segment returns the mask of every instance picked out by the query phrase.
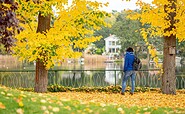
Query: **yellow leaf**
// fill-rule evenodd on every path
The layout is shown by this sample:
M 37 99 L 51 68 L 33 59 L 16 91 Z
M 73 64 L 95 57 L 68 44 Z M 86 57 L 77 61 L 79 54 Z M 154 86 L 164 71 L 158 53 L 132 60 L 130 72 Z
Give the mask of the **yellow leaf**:
M 5 109 L 6 108 L 4 104 L 1 102 L 0 103 L 0 109 Z
M 42 99 L 39 101 L 42 103 L 46 103 L 46 100 Z
M 48 108 L 45 106 L 41 106 L 41 110 L 46 110 Z
M 53 112 L 59 112 L 61 110 L 57 107 L 53 107 L 52 111 L 53 109 Z
M 23 107 L 24 105 L 22 101 L 21 101 L 18 103 L 20 107 Z
M 68 106 L 64 107 L 64 108 L 70 111 L 71 109 L 71 107 L 69 106 Z
M 7 96 L 14 96 L 10 93 L 7 93 Z
M 9 10 L 11 6 L 11 4 L 7 4 L 3 3 L 2 5 L 8 8 Z

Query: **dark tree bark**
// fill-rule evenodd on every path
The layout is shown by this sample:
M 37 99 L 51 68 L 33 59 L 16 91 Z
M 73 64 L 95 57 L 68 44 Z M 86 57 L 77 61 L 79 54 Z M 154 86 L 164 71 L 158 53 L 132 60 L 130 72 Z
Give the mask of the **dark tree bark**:
M 176 58 L 175 60 L 176 54 L 176 35 L 173 35 L 173 34 L 169 36 L 164 36 L 164 47 L 163 54 L 164 52 L 163 65 L 163 70 L 164 72 L 162 78 L 162 93 L 167 94 L 176 94 L 176 81 L 175 68 L 176 64 L 175 66 Z M 168 18 L 167 16 L 166 20 L 170 21 L 170 27 L 164 30 L 166 31 L 164 32 L 168 31 L 172 31 L 170 30 L 175 29 L 175 27 L 174 25 L 176 21 L 174 18 L 176 15 L 176 11 L 169 13 L 168 14 Z M 164 9 L 167 13 L 167 8 L 174 8 L 172 9 L 176 8 L 175 4 L 176 0 L 167 0 L 172 3 L 172 6 L 167 6 L 167 4 L 164 8 Z
M 37 92 L 45 92 L 47 91 L 48 77 L 48 71 L 44 65 L 43 61 L 42 61 L 38 59 L 37 58 L 36 65 L 36 71 L 35 80 L 35 84 L 34 91 Z M 50 15 L 44 16 L 41 15 L 41 13 L 39 13 L 38 20 L 38 25 L 37 32 L 41 32 L 40 33 L 44 32 L 49 29 L 50 29 L 50 21 L 51 19 Z

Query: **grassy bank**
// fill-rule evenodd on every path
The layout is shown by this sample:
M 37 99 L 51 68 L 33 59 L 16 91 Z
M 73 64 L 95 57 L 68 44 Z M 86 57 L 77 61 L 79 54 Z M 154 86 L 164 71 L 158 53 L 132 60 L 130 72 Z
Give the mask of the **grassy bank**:
M 125 96 L 119 94 L 111 93 L 112 94 L 95 92 L 90 93 L 82 92 L 68 92 L 46 93 L 37 93 L 17 90 L 4 87 L 0 86 L 0 114 L 37 114 L 77 114 L 75 113 L 84 114 L 90 114 L 88 113 L 97 114 L 114 114 L 127 113 L 125 114 L 133 113 L 131 114 L 138 113 L 152 113 L 156 114 L 171 113 L 185 113 L 185 109 L 183 107 L 185 102 L 183 98 L 185 98 L 185 94 L 180 94 L 175 96 L 167 95 L 163 95 L 156 93 L 137 93 L 131 97 L 127 92 Z M 165 106 L 165 99 L 169 101 Z M 154 105 L 156 101 L 160 105 Z M 168 104 L 168 103 L 173 102 L 172 105 Z M 147 99 L 147 102 L 144 101 Z M 155 97 L 155 99 L 152 98 Z

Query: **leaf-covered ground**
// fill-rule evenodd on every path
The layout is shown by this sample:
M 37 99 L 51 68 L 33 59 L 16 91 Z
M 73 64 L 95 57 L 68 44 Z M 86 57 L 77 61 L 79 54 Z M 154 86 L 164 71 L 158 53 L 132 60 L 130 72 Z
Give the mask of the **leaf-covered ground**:
M 72 92 L 40 93 L 30 92 L 18 90 L 0 86 L 0 114 L 133 114 L 137 113 L 138 114 L 172 114 L 176 113 L 181 114 L 185 114 L 185 91 L 177 92 L 177 95 L 168 95 L 162 94 L 156 91 L 154 92 L 149 92 L 141 93 L 137 92 L 133 95 L 128 94 L 127 92 L 124 96 L 117 93 L 93 92 L 89 93 L 85 92 Z
M 62 98 L 69 99 L 80 100 L 86 102 L 94 102 L 119 104 L 123 104 L 128 107 L 136 106 L 145 107 L 147 106 L 152 107 L 157 107 L 155 108 L 161 107 L 180 108 L 185 109 L 185 94 L 183 93 L 177 92 L 177 95 L 168 95 L 156 92 L 134 93 L 136 94 L 132 95 L 128 94 L 130 93 L 126 93 L 125 95 L 110 93 L 95 93 L 75 92 L 60 92 L 56 93 L 49 93 L 50 95 L 54 95 L 59 97 Z

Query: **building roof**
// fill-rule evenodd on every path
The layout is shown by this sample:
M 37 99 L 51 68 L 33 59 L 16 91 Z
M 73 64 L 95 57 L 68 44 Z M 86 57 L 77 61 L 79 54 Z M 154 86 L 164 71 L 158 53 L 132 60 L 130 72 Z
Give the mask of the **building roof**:
M 114 39 L 118 40 L 118 36 L 117 38 L 116 35 L 110 35 L 110 36 L 104 39 L 105 40 L 116 40 Z

